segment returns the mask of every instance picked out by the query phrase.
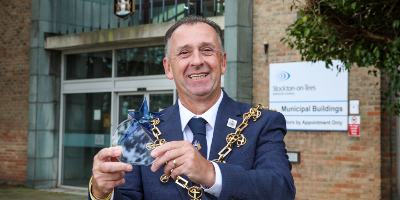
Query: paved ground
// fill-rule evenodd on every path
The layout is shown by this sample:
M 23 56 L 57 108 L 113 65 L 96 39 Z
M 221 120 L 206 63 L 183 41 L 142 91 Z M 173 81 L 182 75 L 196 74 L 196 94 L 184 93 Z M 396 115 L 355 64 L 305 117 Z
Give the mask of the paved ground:
M 52 199 L 61 200 L 86 200 L 87 198 L 85 191 L 56 188 L 43 190 L 39 190 L 29 189 L 23 186 L 10 185 L 4 184 L 0 184 L 0 200 L 23 200 L 27 199 L 32 200 L 54 200 Z

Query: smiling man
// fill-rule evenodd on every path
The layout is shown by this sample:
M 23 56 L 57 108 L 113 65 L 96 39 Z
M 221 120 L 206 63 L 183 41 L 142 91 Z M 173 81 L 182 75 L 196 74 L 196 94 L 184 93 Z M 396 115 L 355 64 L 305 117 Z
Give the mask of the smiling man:
M 242 124 L 244 114 L 249 112 L 252 107 L 246 104 L 237 102 L 228 97 L 226 93 L 221 90 L 221 76 L 226 70 L 226 56 L 221 39 L 222 31 L 217 24 L 204 18 L 196 16 L 189 16 L 180 20 L 168 30 L 165 36 L 166 56 L 164 60 L 164 67 L 167 78 L 175 81 L 179 98 L 176 104 L 162 111 L 164 115 L 160 118 L 160 122 L 157 126 L 161 133 L 160 137 L 168 142 L 154 149 L 151 155 L 156 159 L 152 166 L 137 166 L 116 162 L 115 157 L 122 156 L 119 148 L 106 148 L 102 150 L 95 156 L 93 164 L 93 177 L 89 199 L 180 199 L 184 200 L 197 199 L 274 199 L 278 200 L 295 199 L 295 189 L 291 172 L 291 165 L 287 158 L 285 146 L 283 139 L 286 133 L 285 119 L 282 114 L 267 110 L 261 111 L 258 120 Z M 235 127 L 241 127 L 241 137 L 234 136 L 238 142 L 227 146 L 229 135 L 235 133 Z

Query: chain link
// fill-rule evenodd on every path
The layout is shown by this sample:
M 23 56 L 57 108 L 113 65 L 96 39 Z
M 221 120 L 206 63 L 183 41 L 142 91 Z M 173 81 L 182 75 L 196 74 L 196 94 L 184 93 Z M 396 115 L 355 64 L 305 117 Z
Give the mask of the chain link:
M 156 125 L 158 125 L 160 122 L 159 118 L 157 118 L 151 121 L 153 136 L 157 139 L 152 143 L 147 143 L 146 145 L 146 149 L 149 150 L 155 149 L 157 147 L 162 145 L 166 143 L 166 140 L 164 139 L 159 139 L 159 137 L 162 133 L 161 132 Z
M 255 108 L 251 108 L 249 112 L 244 114 L 242 123 L 235 129 L 235 133 L 228 134 L 226 138 L 227 144 L 218 154 L 220 158 L 212 160 L 215 162 L 220 162 L 227 163 L 223 160 L 232 150 L 231 145 L 236 142 L 238 148 L 245 144 L 247 140 L 241 132 L 248 126 L 248 121 L 252 116 L 254 123 L 261 115 L 261 110 L 264 110 L 264 107 L 260 104 Z M 190 200 L 199 200 L 203 193 L 202 187 L 195 186 L 189 187 L 187 180 L 178 175 L 175 183 L 183 188 L 188 190 L 188 194 L 192 199 Z M 160 122 L 159 117 L 151 121 L 152 129 L 153 134 L 156 139 L 153 143 L 148 143 L 145 147 L 149 150 L 151 150 L 166 143 L 165 139 L 158 139 L 161 134 L 160 130 L 156 127 Z M 167 183 L 170 177 L 164 174 L 160 178 L 160 182 Z M 269 110 L 275 111 L 277 110 L 270 109 Z
M 247 140 L 241 132 L 248 126 L 248 121 L 252 116 L 254 123 L 261 115 L 261 110 L 265 109 L 264 108 L 260 103 L 256 108 L 251 108 L 249 112 L 244 114 L 242 123 L 237 126 L 235 130 L 235 133 L 228 134 L 227 139 L 226 137 L 227 145 L 218 153 L 219 157 L 220 158 L 212 160 L 215 162 L 221 162 L 226 163 L 224 159 L 232 150 L 231 145 L 236 142 L 238 148 L 245 144 Z

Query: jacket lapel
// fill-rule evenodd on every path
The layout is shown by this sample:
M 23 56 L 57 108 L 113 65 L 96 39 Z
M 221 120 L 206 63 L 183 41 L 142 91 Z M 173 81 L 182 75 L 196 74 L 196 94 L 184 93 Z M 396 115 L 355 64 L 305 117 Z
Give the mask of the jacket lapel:
M 172 109 L 166 109 L 163 116 L 160 117 L 160 123 L 158 126 L 162 134 L 161 133 L 160 139 L 164 139 L 168 142 L 173 141 L 178 141 L 183 140 L 183 134 L 181 128 L 181 124 L 179 112 L 179 107 L 177 103 L 176 103 L 170 108 Z
M 218 159 L 219 157 L 218 153 L 227 145 L 226 138 L 227 135 L 235 132 L 235 129 L 228 127 L 227 125 L 229 118 L 237 121 L 237 126 L 242 122 L 241 113 L 239 108 L 237 104 L 234 100 L 227 96 L 224 90 L 223 92 L 223 98 L 218 110 L 216 120 L 210 152 L 209 160 Z M 230 154 L 223 160 L 226 161 Z
M 163 116 L 160 117 L 160 123 L 158 127 L 162 134 L 161 133 L 160 139 L 164 139 L 168 142 L 175 141 L 182 141 L 183 139 L 183 133 L 181 127 L 181 123 L 178 103 L 176 103 L 170 108 L 172 109 L 166 109 Z M 174 182 L 176 181 L 171 178 L 170 178 L 169 182 L 173 182 L 171 183 L 174 184 L 182 199 L 188 199 L 190 198 L 187 193 L 187 190 L 183 188 Z M 180 175 L 184 178 L 190 182 L 190 180 L 185 176 Z M 189 183 L 190 187 L 191 183 Z

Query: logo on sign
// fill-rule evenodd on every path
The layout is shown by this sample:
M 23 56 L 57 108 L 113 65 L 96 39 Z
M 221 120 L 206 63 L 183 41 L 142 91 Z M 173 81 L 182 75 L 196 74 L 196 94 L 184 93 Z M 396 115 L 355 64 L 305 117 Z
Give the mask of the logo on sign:
M 352 116 L 354 117 L 351 118 L 352 124 L 356 124 L 357 122 L 357 117 Z
M 289 79 L 290 78 L 290 74 L 288 72 L 284 71 L 280 71 L 276 76 L 277 79 L 282 82 L 283 81 L 285 81 Z

